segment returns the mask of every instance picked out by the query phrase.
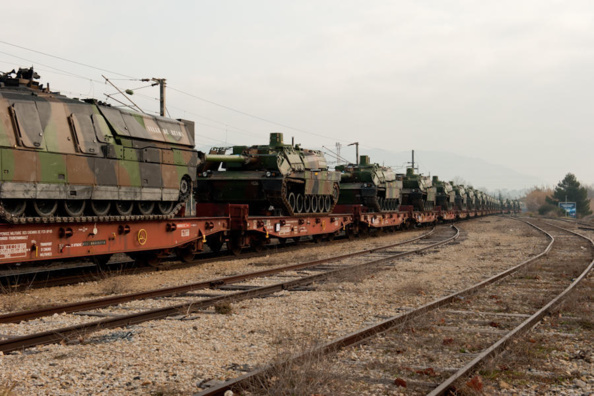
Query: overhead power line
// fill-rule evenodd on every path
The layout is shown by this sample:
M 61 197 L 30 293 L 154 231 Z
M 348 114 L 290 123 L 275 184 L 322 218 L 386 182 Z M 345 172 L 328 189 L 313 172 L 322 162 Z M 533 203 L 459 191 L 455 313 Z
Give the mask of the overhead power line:
M 43 52 L 35 50 L 0 40 L 0 43 L 32 52 L 64 61 L 91 68 L 97 70 L 114 74 L 132 79 L 135 79 L 135 77 L 130 76 L 116 72 L 86 64 L 61 57 L 53 55 Z
M 328 136 L 294 127 L 281 123 L 243 111 L 194 95 L 178 89 L 168 86 L 169 89 L 188 96 L 202 101 L 248 117 L 262 121 L 285 128 L 310 135 L 329 140 L 336 141 L 337 139 Z M 0 40 L 0 43 L 13 47 L 50 57 L 56 59 L 67 62 L 116 75 L 128 78 L 134 80 L 138 80 L 138 78 L 121 73 L 102 68 L 65 58 L 15 44 Z M 50 66 L 44 65 L 44 66 L 70 74 L 75 77 L 86 79 L 84 77 L 62 70 Z M 95 82 L 99 82 L 91 79 L 87 79 Z M 7 55 L 14 56 L 14 55 L 7 54 Z M 30 62 L 32 60 L 26 60 Z

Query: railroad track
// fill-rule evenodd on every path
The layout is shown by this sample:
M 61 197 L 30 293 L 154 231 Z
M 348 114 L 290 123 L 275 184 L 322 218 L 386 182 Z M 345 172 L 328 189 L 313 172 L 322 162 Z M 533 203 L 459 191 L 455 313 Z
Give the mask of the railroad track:
M 219 261 L 226 257 L 236 257 L 232 252 L 224 248 L 218 252 L 207 251 L 198 253 L 192 261 L 184 262 L 174 255 L 163 259 L 158 267 L 144 266 L 137 265 L 134 260 L 125 258 L 117 260 L 112 259 L 108 264 L 97 265 L 90 261 L 75 261 L 49 266 L 30 267 L 9 269 L 0 271 L 0 288 L 14 292 L 32 289 L 62 286 L 98 280 L 114 275 L 135 275 L 165 270 L 176 270 Z M 268 254 L 271 249 L 280 249 L 284 251 L 306 249 L 305 243 L 297 242 L 282 244 L 272 244 L 262 251 L 243 252 L 240 258 L 250 258 L 262 256 Z M 346 241 L 345 236 L 328 243 L 341 243 Z
M 477 377 L 472 377 L 478 367 L 539 323 L 547 313 L 563 300 L 594 266 L 593 256 L 594 242 L 589 238 L 544 222 L 540 227 L 528 223 L 550 237 L 550 244 L 539 254 L 489 279 L 465 289 L 356 332 L 298 354 L 290 359 L 274 363 L 203 391 L 199 395 L 223 395 L 226 390 L 247 390 L 253 394 L 265 393 L 284 377 L 310 376 L 312 367 L 332 371 L 341 383 L 341 391 L 348 389 L 355 393 L 376 386 L 371 393 L 402 392 L 409 394 L 443 395 L 453 391 L 472 392 L 480 391 L 482 385 Z M 344 348 L 357 344 L 358 348 L 355 352 Z M 369 388 L 361 388 L 361 383 L 367 383 Z M 589 248 L 582 249 L 585 240 Z
M 355 271 L 390 265 L 399 258 L 431 249 L 452 241 L 458 237 L 459 231 L 456 227 L 440 226 L 422 235 L 409 240 L 344 255 L 271 269 L 168 288 L 126 295 L 109 297 L 77 303 L 49 307 L 32 311 L 16 312 L 0 316 L 0 334 L 4 335 L 0 343 L 0 351 L 4 353 L 21 350 L 39 345 L 61 342 L 73 342 L 98 330 L 120 327 L 173 316 L 188 315 L 216 305 L 270 295 L 279 291 L 297 289 L 336 276 Z M 68 313 L 76 316 L 75 322 L 79 323 L 65 327 L 58 327 L 51 320 L 55 318 L 57 322 L 64 321 L 64 316 L 54 314 Z M 150 309 L 138 309 L 138 301 L 149 299 L 162 307 Z M 391 250 L 397 247 L 407 247 L 407 250 Z M 97 317 L 105 317 L 100 320 L 88 320 Z M 26 329 L 35 333 L 24 334 Z

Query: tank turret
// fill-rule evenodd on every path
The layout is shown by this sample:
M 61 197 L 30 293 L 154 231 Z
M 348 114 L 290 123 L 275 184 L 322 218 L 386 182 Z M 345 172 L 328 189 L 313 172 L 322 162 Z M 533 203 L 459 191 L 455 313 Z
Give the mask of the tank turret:
M 408 167 L 406 173 L 403 177 L 402 204 L 405 205 L 412 205 L 415 210 L 423 211 L 426 210 L 433 210 L 436 203 L 436 195 L 437 189 L 432 185 L 432 181 L 430 177 L 415 173 L 413 167 Z
M 368 156 L 362 155 L 358 164 L 352 164 L 336 166 L 336 170 L 341 172 L 341 182 L 340 186 L 341 190 L 339 204 L 344 204 L 348 205 L 357 204 L 362 205 L 376 211 L 391 211 L 398 210 L 401 200 L 402 181 L 396 179 L 396 175 L 391 168 L 382 166 L 376 163 L 372 164 Z
M 283 144 L 283 133 L 271 133 L 269 145 L 245 146 L 233 146 L 231 155 L 224 155 L 224 149 L 215 149 L 204 156 L 197 183 L 197 202 L 214 203 L 249 203 L 251 213 L 257 214 L 269 211 L 271 207 L 280 214 L 292 215 L 306 213 L 330 213 L 338 201 L 340 173 L 329 170 L 323 152 L 305 149 L 298 146 Z

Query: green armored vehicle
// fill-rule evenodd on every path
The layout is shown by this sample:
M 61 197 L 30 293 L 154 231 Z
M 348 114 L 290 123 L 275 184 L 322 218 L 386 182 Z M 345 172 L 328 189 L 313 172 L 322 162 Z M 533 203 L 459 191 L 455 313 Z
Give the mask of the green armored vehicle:
M 434 209 L 436 202 L 436 198 L 437 188 L 432 185 L 431 177 L 414 173 L 414 168 L 410 167 L 406 170 L 406 174 L 402 176 L 403 183 L 402 198 L 402 205 L 412 205 L 414 210 L 423 211 L 429 211 Z
M 468 198 L 465 187 L 462 185 L 456 185 L 455 186 L 453 182 L 450 182 L 452 185 L 454 189 L 455 195 L 456 193 L 455 200 L 455 208 L 461 211 L 466 211 L 467 209 L 467 202 Z
M 468 186 L 465 190 L 466 190 L 467 198 L 467 206 L 468 210 L 477 210 L 478 208 L 477 203 L 478 205 L 478 200 L 476 194 L 476 190 L 474 190 L 472 186 Z
M 93 221 L 111 221 L 132 216 L 136 219 L 172 216 L 190 195 L 195 178 L 198 155 L 194 149 L 194 126 L 192 122 L 136 113 L 108 106 L 94 100 L 71 99 L 45 88 L 36 81 L 39 77 L 32 68 L 0 74 L 0 220 L 11 222 L 57 221 L 60 217 Z
M 438 176 L 433 176 L 432 184 L 436 187 L 436 205 L 441 207 L 442 210 L 451 210 L 454 206 L 456 202 L 456 192 L 454 188 L 450 182 L 440 181 Z
M 341 172 L 340 193 L 338 204 L 343 205 L 359 204 L 367 207 L 375 211 L 391 211 L 398 210 L 401 200 L 402 180 L 396 180 L 396 174 L 390 168 L 381 166 L 378 164 L 371 164 L 368 156 L 362 155 L 358 164 L 339 165 L 334 168 Z
M 268 213 L 272 211 L 280 215 L 289 215 L 311 213 L 330 213 L 338 201 L 340 172 L 329 171 L 323 152 L 313 150 L 303 149 L 297 146 L 283 144 L 283 133 L 270 133 L 270 145 L 246 146 L 233 146 L 231 155 L 218 154 L 225 150 L 213 150 L 204 157 L 204 163 L 198 176 L 196 195 L 198 202 L 207 203 L 235 203 L 249 204 L 251 213 L 256 214 Z

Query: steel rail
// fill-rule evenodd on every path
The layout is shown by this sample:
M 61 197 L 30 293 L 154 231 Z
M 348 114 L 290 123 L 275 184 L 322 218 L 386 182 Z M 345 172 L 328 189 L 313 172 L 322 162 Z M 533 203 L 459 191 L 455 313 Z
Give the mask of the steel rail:
M 339 256 L 311 261 L 277 268 L 253 272 L 182 285 L 154 290 L 100 298 L 81 302 L 71 303 L 31 310 L 9 313 L 0 315 L 0 323 L 17 323 L 21 321 L 34 319 L 55 314 L 68 313 L 84 310 L 95 309 L 137 300 L 176 295 L 202 289 L 218 287 L 260 277 L 271 275 L 286 271 L 301 269 L 347 258 L 371 253 L 410 243 L 427 237 L 434 233 L 435 227 L 433 229 L 417 237 L 407 240 L 377 248 L 363 250 Z
M 594 260 L 592 260 L 588 266 L 579 277 L 574 280 L 565 290 L 543 307 L 511 331 L 498 341 L 482 352 L 470 362 L 447 379 L 431 392 L 427 395 L 432 396 L 444 395 L 458 379 L 466 376 L 484 361 L 488 357 L 503 349 L 509 342 L 530 330 L 535 325 L 554 307 L 569 293 L 580 283 L 594 266 Z M 594 247 L 594 241 L 588 237 L 550 223 L 544 223 L 585 239 Z
M 348 271 L 355 271 L 364 267 L 372 267 L 395 259 L 439 246 L 456 239 L 459 235 L 459 231 L 456 227 L 452 226 L 456 231 L 455 235 L 439 242 L 406 252 L 399 253 L 368 262 L 337 269 L 299 279 L 261 287 L 250 290 L 193 302 L 189 302 L 113 318 L 106 319 L 28 335 L 11 338 L 7 340 L 0 341 L 0 352 L 6 353 L 35 346 L 59 342 L 74 336 L 86 335 L 90 333 L 104 329 L 121 327 L 159 319 L 178 314 L 186 314 L 204 309 L 219 303 L 240 301 L 272 294 L 276 292 L 314 283 Z M 381 247 L 339 256 L 341 258 L 347 258 L 369 252 L 373 252 L 387 249 L 389 247 Z M 317 260 L 316 263 L 338 260 L 334 258 Z M 425 238 L 425 235 L 413 239 L 415 240 Z M 406 242 L 400 242 L 391 246 L 395 246 Z
M 286 365 L 304 360 L 310 356 L 328 354 L 390 330 L 397 326 L 443 306 L 451 303 L 464 296 L 470 295 L 478 290 L 512 274 L 525 266 L 549 253 L 555 240 L 553 236 L 544 230 L 528 222 L 533 227 L 543 233 L 550 239 L 550 243 L 540 254 L 528 259 L 517 265 L 490 278 L 463 290 L 449 295 L 424 305 L 414 310 L 395 316 L 377 324 L 349 334 L 306 352 L 296 355 L 280 365 Z M 222 395 L 228 390 L 236 389 L 258 378 L 263 378 L 279 366 L 270 365 L 200 392 L 195 396 L 209 396 Z

